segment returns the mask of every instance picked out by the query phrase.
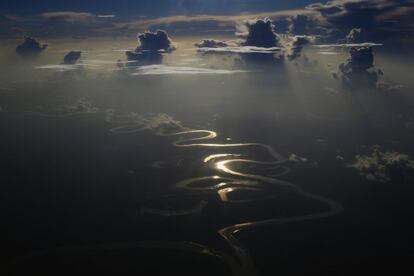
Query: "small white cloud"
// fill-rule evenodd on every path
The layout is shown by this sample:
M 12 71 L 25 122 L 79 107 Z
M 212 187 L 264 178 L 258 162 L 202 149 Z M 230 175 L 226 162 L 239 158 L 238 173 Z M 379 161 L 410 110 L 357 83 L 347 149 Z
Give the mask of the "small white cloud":
M 391 151 L 382 151 L 379 146 L 375 146 L 371 155 L 356 155 L 354 163 L 348 166 L 356 170 L 364 177 L 368 180 L 385 183 L 395 179 L 406 180 L 413 176 L 414 170 L 414 162 L 409 155 Z
M 323 90 L 329 93 L 335 94 L 339 94 L 339 91 L 336 89 L 332 87 L 326 87 L 324 88 L 323 89 Z
M 112 14 L 108 14 L 104 15 L 97 15 L 98 18 L 115 18 L 116 16 Z
M 58 64 L 46 65 L 36 66 L 33 68 L 38 69 L 42 69 L 58 71 L 58 72 L 71 71 L 84 69 L 88 67 L 93 69 L 99 67 L 99 65 L 95 64 L 89 64 L 83 63 L 81 64 Z
M 299 156 L 295 154 L 290 154 L 288 158 L 289 162 L 296 163 L 304 163 L 308 162 L 308 159 L 304 157 Z
M 350 48 L 355 47 L 357 48 L 368 47 L 383 46 L 383 44 L 368 42 L 364 43 L 354 43 L 336 44 L 328 44 L 312 45 L 312 47 L 319 48 Z
M 146 66 L 140 66 L 136 68 L 137 71 L 131 74 L 135 76 L 142 75 L 187 75 L 208 74 L 226 74 L 243 73 L 249 71 L 237 70 L 213 69 L 190 67 L 169 66 L 163 65 L 148 65 Z
M 267 48 L 263 47 L 247 46 L 240 46 L 234 47 L 230 46 L 232 47 L 221 47 L 217 48 L 209 47 L 198 48 L 197 51 L 203 53 L 239 53 L 237 54 L 244 53 L 255 53 L 270 54 L 279 52 L 283 49 L 280 47 L 273 47 Z
M 336 55 L 340 54 L 338 52 L 328 51 L 321 51 L 317 52 L 317 54 L 324 55 Z

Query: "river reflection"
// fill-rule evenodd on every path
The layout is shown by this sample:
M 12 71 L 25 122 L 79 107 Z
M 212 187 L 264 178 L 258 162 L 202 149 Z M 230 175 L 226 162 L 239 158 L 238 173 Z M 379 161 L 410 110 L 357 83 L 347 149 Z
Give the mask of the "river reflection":
M 248 251 L 237 237 L 237 233 L 246 229 L 333 216 L 342 211 L 342 205 L 328 198 L 307 192 L 297 185 L 282 179 L 286 175 L 290 173 L 289 160 L 269 145 L 260 143 L 213 143 L 219 137 L 215 131 L 191 129 L 185 127 L 178 121 L 166 114 L 147 114 L 141 115 L 136 113 L 118 114 L 114 109 L 100 110 L 82 99 L 82 106 L 87 108 L 75 108 L 67 109 L 64 113 L 36 112 L 28 111 L 20 112 L 26 116 L 34 116 L 46 118 L 66 118 L 76 116 L 88 116 L 92 114 L 101 115 L 105 121 L 111 124 L 109 131 L 117 135 L 135 135 L 141 132 L 150 131 L 152 135 L 165 137 L 172 140 L 171 146 L 185 150 L 191 148 L 203 148 L 214 151 L 219 149 L 220 153 L 215 152 L 200 158 L 199 166 L 208 168 L 215 173 L 211 175 L 195 177 L 180 181 L 174 185 L 169 195 L 161 195 L 156 204 L 141 207 L 141 214 L 146 215 L 165 217 L 177 217 L 193 215 L 200 215 L 208 205 L 212 195 L 217 197 L 224 203 L 250 206 L 247 208 L 255 208 L 255 203 L 266 201 L 277 201 L 279 196 L 284 193 L 295 194 L 300 197 L 323 204 L 325 210 L 303 215 L 268 217 L 256 220 L 252 219 L 239 221 L 235 224 L 230 224 L 216 231 L 232 249 L 232 254 L 221 252 L 214 253 L 230 267 L 236 275 L 256 275 L 257 271 Z M 171 248 L 210 255 L 218 250 L 201 245 L 191 246 L 180 243 L 145 243 L 145 247 L 158 248 Z M 263 160 L 250 159 L 249 156 L 258 152 L 265 156 Z M 64 251 L 85 250 L 85 248 L 74 248 L 58 249 Z M 35 256 L 53 254 L 47 251 L 37 252 Z M 230 149 L 237 152 L 225 152 Z M 93 247 L 86 250 L 97 250 Z
M 240 262 L 241 270 L 246 275 L 255 275 L 256 273 L 253 262 L 248 252 L 237 238 L 235 234 L 244 229 L 275 224 L 280 224 L 298 221 L 315 219 L 332 216 L 340 213 L 343 209 L 341 204 L 325 197 L 307 192 L 294 184 L 277 178 L 289 173 L 288 160 L 269 145 L 258 143 L 208 143 L 219 136 L 216 132 L 209 130 L 196 130 L 186 128 L 171 118 L 164 120 L 156 128 L 156 133 L 161 136 L 178 137 L 171 144 L 176 147 L 183 148 L 197 147 L 223 149 L 230 148 L 254 150 L 264 150 L 269 156 L 270 160 L 260 160 L 248 159 L 248 153 L 217 153 L 209 155 L 203 158 L 204 165 L 213 167 L 218 175 L 205 176 L 192 178 L 178 182 L 175 187 L 179 189 L 188 190 L 194 193 L 215 192 L 224 203 L 251 203 L 258 200 L 273 200 L 277 194 L 273 194 L 276 188 L 281 192 L 286 191 L 295 193 L 302 197 L 321 202 L 326 205 L 326 211 L 291 217 L 278 217 L 255 221 L 245 221 L 223 228 L 217 231 L 227 242 L 233 250 Z M 207 203 L 204 199 L 193 207 L 181 210 L 170 211 L 150 209 L 143 209 L 153 214 L 181 216 L 201 212 Z M 270 168 L 274 171 L 271 177 L 242 170 L 235 168 L 241 164 L 246 164 Z M 114 130 L 124 129 L 123 125 Z M 139 127 L 135 131 L 143 130 Z M 124 127 L 130 128 L 131 124 Z

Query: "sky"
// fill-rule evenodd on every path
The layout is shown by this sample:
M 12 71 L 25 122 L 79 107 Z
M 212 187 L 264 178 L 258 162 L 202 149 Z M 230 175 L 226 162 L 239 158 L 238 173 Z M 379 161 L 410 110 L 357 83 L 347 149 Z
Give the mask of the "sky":
M 32 15 L 39 13 L 61 11 L 70 11 L 114 14 L 124 17 L 130 17 L 146 15 L 150 17 L 183 14 L 235 14 L 243 12 L 260 12 L 285 9 L 301 8 L 314 2 L 313 0 L 219 0 L 144 0 L 137 1 L 129 0 L 92 0 L 86 1 L 78 0 L 66 1 L 44 0 L 35 1 L 25 0 L 7 0 L 0 3 L 0 12 L 7 14 Z

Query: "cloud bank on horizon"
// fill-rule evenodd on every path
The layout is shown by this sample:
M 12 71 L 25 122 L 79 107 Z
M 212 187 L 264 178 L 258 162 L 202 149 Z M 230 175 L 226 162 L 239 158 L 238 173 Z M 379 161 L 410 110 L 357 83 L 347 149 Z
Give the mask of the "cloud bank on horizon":
M 263 9 L 251 9 L 244 13 L 240 13 L 235 7 L 233 12 L 225 16 L 213 11 L 207 15 L 189 14 L 178 10 L 170 13 L 160 15 L 147 17 L 121 16 L 115 15 L 104 9 L 93 12 L 65 11 L 49 11 L 34 15 L 18 16 L 3 12 L 0 18 L 0 36 L 7 37 L 29 35 L 46 37 L 50 35 L 55 36 L 128 36 L 148 30 L 164 29 L 173 35 L 178 33 L 189 34 L 212 33 L 234 33 L 236 23 L 255 18 L 270 18 L 275 25 L 279 33 L 287 33 L 295 35 L 314 35 L 319 37 L 321 41 L 328 43 L 342 38 L 344 43 L 355 43 L 359 41 L 383 42 L 391 39 L 395 41 L 413 42 L 414 26 L 411 21 L 414 16 L 414 0 L 335 0 L 327 2 L 317 3 L 291 1 L 297 3 L 302 2 L 302 8 L 293 10 L 277 10 L 273 12 L 268 12 L 270 6 L 265 4 L 272 1 L 260 1 L 256 0 L 257 7 L 262 2 Z M 237 6 L 237 0 L 223 1 L 228 6 Z M 180 1 L 184 2 L 192 2 L 196 10 L 199 1 Z M 152 10 L 163 9 L 158 7 Z

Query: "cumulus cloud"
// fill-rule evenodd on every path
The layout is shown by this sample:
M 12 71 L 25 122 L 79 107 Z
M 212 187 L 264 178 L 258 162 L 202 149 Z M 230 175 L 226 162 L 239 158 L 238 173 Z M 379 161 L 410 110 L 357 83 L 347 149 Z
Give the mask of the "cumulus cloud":
M 245 46 L 249 46 L 262 47 L 266 48 L 275 47 L 279 45 L 278 37 L 275 31 L 275 26 L 269 18 L 264 18 L 266 19 L 247 20 L 243 22 L 247 30 L 247 34 L 245 32 L 246 40 L 244 43 Z
M 81 55 L 81 51 L 70 51 L 69 53 L 65 55 L 64 59 L 63 64 L 74 64 L 80 59 Z
M 149 51 L 154 52 L 163 50 L 168 52 L 174 50 L 174 47 L 172 46 L 172 42 L 165 30 L 158 30 L 155 32 L 145 32 L 138 35 L 138 38 L 140 42 L 140 47 L 139 45 L 138 50 L 145 51 Z
M 203 39 L 201 42 L 195 43 L 195 46 L 199 48 L 213 48 L 224 47 L 228 47 L 229 45 L 226 41 L 222 41 L 213 39 Z
M 364 47 L 360 48 L 351 48 L 349 53 L 349 57 L 345 63 L 339 65 L 339 75 L 345 87 L 349 88 L 360 87 L 376 88 L 379 76 L 380 75 L 377 71 L 373 70 L 374 62 L 374 56 L 372 47 Z
M 275 26 L 269 18 L 263 18 L 265 19 L 243 20 L 241 24 L 236 25 L 237 32 L 235 34 L 242 39 L 226 41 L 222 41 L 211 39 L 205 39 L 200 42 L 195 44 L 198 52 L 208 54 L 239 54 L 243 61 L 239 64 L 248 63 L 252 64 L 257 62 L 264 63 L 262 62 L 273 63 L 276 61 L 275 54 L 280 53 L 283 49 L 280 45 L 278 36 L 275 31 Z
M 24 37 L 24 42 L 16 47 L 16 52 L 21 56 L 34 56 L 38 55 L 48 47 L 48 45 L 47 44 L 41 45 L 36 39 L 29 37 Z
M 172 66 L 160 65 L 148 65 L 144 66 L 138 66 L 135 73 L 134 71 L 131 75 L 136 75 L 134 76 L 141 75 L 195 75 L 204 74 L 202 75 L 211 74 L 209 75 L 218 74 L 228 74 L 243 73 L 248 71 L 239 70 L 235 70 L 213 69 L 204 68 L 190 67 Z
M 291 59 L 292 60 L 297 58 L 300 57 L 303 47 L 309 44 L 313 41 L 313 38 L 308 36 L 294 36 L 292 40 L 289 43 L 287 47 L 287 52 L 289 59 Z
M 358 171 L 360 175 L 369 180 L 380 182 L 401 181 L 405 182 L 410 180 L 414 174 L 414 161 L 408 155 L 392 151 L 382 151 L 379 146 L 375 146 L 371 155 L 356 155 L 354 163 L 348 166 Z
M 346 37 L 346 42 L 347 44 L 356 43 L 362 43 L 366 42 L 366 34 L 364 30 L 360 28 L 353 28 L 348 34 Z
M 138 39 L 140 43 L 137 48 L 133 51 L 127 51 L 126 54 L 129 61 L 136 61 L 141 64 L 157 64 L 162 63 L 162 53 L 167 53 L 171 52 L 176 49 L 172 44 L 171 40 L 166 32 L 162 30 L 159 30 L 155 32 L 145 32 L 138 35 Z

